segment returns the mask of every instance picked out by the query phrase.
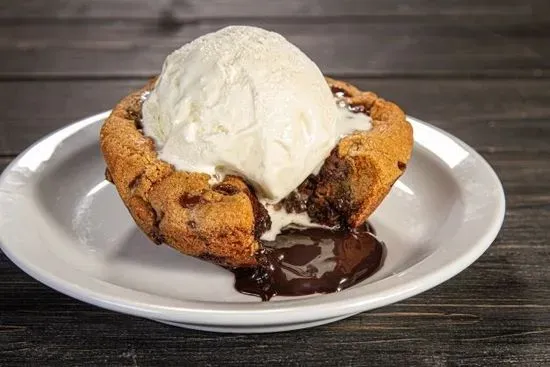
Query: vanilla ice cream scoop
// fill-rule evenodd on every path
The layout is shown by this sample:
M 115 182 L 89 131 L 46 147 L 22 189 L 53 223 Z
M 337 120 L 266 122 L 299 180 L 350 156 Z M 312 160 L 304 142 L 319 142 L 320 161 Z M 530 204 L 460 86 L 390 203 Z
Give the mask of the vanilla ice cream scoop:
M 156 85 L 142 106 L 144 133 L 154 139 L 160 157 L 181 170 L 206 173 L 218 177 L 228 174 L 235 174 L 246 178 L 267 201 L 276 202 L 284 198 L 294 189 L 328 156 L 338 139 L 336 125 L 339 113 L 331 92 L 320 70 L 305 54 L 279 34 L 250 26 L 231 26 L 203 36 L 185 45 L 168 56 Z

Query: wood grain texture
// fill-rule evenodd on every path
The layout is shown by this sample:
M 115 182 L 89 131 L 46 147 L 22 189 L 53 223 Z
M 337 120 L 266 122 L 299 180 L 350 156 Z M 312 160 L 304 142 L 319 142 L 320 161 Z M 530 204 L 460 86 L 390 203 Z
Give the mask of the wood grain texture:
M 545 22 L 534 23 L 511 21 L 484 22 L 465 18 L 456 24 L 441 20 L 420 23 L 400 22 L 315 23 L 305 24 L 299 22 L 281 23 L 258 20 L 247 22 L 279 32 L 306 52 L 325 73 L 340 77 L 382 77 L 395 76 L 412 78 L 425 77 L 469 77 L 476 76 L 507 77 L 534 77 L 541 78 L 550 76 L 550 49 L 548 45 L 549 28 Z M 32 23 L 0 23 L 0 79 L 105 78 L 145 78 L 158 73 L 166 55 L 183 44 L 203 34 L 235 22 L 168 24 L 158 21 L 101 21 L 92 23 L 80 22 Z
M 412 0 L 405 3 L 398 0 L 377 1 L 373 0 L 346 0 L 342 1 L 324 0 L 297 0 L 290 2 L 273 1 L 239 0 L 232 1 L 224 0 L 203 1 L 199 0 L 152 1 L 146 0 L 70 0 L 30 1 L 4 0 L 0 6 L 0 19 L 52 19 L 56 20 L 123 19 L 145 19 L 162 17 L 167 13 L 175 19 L 190 20 L 203 19 L 259 18 L 276 17 L 309 18 L 355 16 L 395 16 L 414 17 L 426 15 L 435 16 L 512 16 L 517 17 L 534 15 L 538 12 L 548 8 L 548 2 L 543 0 L 532 1 L 506 0 L 491 3 L 475 2 L 464 0 L 453 1 L 441 6 L 429 0 Z
M 475 366 L 500 365 L 543 366 L 549 361 L 542 351 L 549 346 L 543 341 L 548 332 L 548 321 L 545 329 L 538 329 L 539 319 L 544 319 L 548 312 L 545 308 L 521 308 L 530 313 L 530 317 L 518 317 L 515 308 L 502 308 L 455 306 L 423 308 L 400 303 L 377 312 L 362 314 L 332 326 L 325 326 L 310 330 L 270 335 L 217 335 L 178 329 L 131 317 L 104 313 L 82 304 L 65 304 L 61 302 L 48 312 L 49 305 L 40 309 L 40 316 L 30 315 L 9 321 L 15 322 L 5 332 L 13 343 L 2 343 L 3 355 L 16 365 L 39 359 L 42 365 L 54 366 L 58 363 L 74 365 L 100 365 L 157 366 L 176 365 L 271 365 L 291 366 L 316 365 L 352 365 L 363 366 L 382 365 L 445 366 L 462 365 Z M 46 305 L 52 295 L 46 290 L 39 295 L 46 298 Z M 74 323 L 81 325 L 78 331 L 68 325 Z M 39 320 L 41 324 L 29 324 L 29 319 Z M 58 310 L 59 306 L 68 308 L 62 315 Z
M 468 80 L 440 79 L 436 80 L 370 79 L 347 79 L 365 90 L 372 90 L 397 103 L 410 115 L 423 119 L 456 135 L 482 152 L 488 152 L 500 150 L 513 151 L 529 150 L 534 151 L 550 152 L 550 140 L 543 137 L 550 135 L 550 104 L 550 80 Z M 60 127 L 76 120 L 111 108 L 123 96 L 144 84 L 146 80 L 90 80 L 86 81 L 20 81 L 0 82 L 0 101 L 10 107 L 2 111 L 3 133 L 0 137 L 0 154 L 16 154 L 40 137 Z

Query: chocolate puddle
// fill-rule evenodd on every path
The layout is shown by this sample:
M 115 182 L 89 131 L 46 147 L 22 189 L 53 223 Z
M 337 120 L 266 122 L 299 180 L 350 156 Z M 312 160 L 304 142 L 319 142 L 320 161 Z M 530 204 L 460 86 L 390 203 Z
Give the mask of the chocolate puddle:
M 317 293 L 329 293 L 336 292 L 349 287 L 365 279 L 379 269 L 383 261 L 385 250 L 385 245 L 375 237 L 372 228 L 367 224 L 363 228 L 352 231 L 332 230 L 320 228 L 296 229 L 287 229 L 277 236 L 275 241 L 264 244 L 265 263 L 261 267 L 255 268 L 242 268 L 234 269 L 235 279 L 235 288 L 242 293 L 259 296 L 263 301 L 267 301 L 275 295 L 288 296 L 296 296 Z

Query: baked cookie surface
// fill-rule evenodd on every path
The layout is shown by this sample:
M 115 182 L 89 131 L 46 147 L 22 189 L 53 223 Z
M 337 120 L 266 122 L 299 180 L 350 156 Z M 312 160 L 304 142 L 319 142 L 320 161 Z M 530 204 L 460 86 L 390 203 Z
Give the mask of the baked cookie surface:
M 318 175 L 309 177 L 285 200 L 284 204 L 288 211 L 300 212 L 306 210 L 311 218 L 316 222 L 331 226 L 339 225 L 344 227 L 355 228 L 363 224 L 386 196 L 397 179 L 402 175 L 411 156 L 413 144 L 412 126 L 406 121 L 405 113 L 395 104 L 384 100 L 371 92 L 363 92 L 347 82 L 326 78 L 327 82 L 335 95 L 341 96 L 352 109 L 358 113 L 365 113 L 371 117 L 372 128 L 367 131 L 358 131 L 342 138 L 326 160 Z
M 164 243 L 187 255 L 198 257 L 228 267 L 244 267 L 257 265 L 261 247 L 260 237 L 271 225 L 267 211 L 259 202 L 252 188 L 241 177 L 227 176 L 221 183 L 211 184 L 209 175 L 175 170 L 173 166 L 159 159 L 152 139 L 144 135 L 141 128 L 141 108 L 143 95 L 154 87 L 153 79 L 146 86 L 122 99 L 103 124 L 100 135 L 101 148 L 107 166 L 106 173 L 107 179 L 114 183 L 120 196 L 136 223 L 151 240 L 158 244 Z M 318 175 L 312 175 L 281 203 L 287 210 L 296 212 L 307 211 L 313 221 L 327 225 L 339 225 L 351 228 L 360 226 L 380 203 L 404 171 L 412 150 L 412 129 L 399 107 L 378 97 L 373 93 L 361 91 L 349 84 L 327 78 L 327 82 L 334 92 L 341 94 L 348 104 L 369 115 L 372 120 L 372 130 L 357 132 L 342 138 L 326 160 Z

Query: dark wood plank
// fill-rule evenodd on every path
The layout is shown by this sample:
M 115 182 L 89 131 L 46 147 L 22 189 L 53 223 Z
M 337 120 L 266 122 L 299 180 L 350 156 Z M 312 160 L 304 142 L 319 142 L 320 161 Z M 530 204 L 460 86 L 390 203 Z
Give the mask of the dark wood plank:
M 0 19 L 108 19 L 127 19 L 160 17 L 169 12 L 174 19 L 206 19 L 256 17 L 299 17 L 303 18 L 312 17 L 369 16 L 381 16 L 396 15 L 409 17 L 422 15 L 441 16 L 473 16 L 477 15 L 488 16 L 492 15 L 505 16 L 531 16 L 537 12 L 547 8 L 548 2 L 543 0 L 532 1 L 510 0 L 489 3 L 464 0 L 453 1 L 442 6 L 429 0 L 412 0 L 405 4 L 398 0 L 377 1 L 373 0 L 358 1 L 308 0 L 298 0 L 287 2 L 282 7 L 280 2 L 272 1 L 239 0 L 233 1 L 216 0 L 206 2 L 198 0 L 157 1 L 141 0 L 74 0 L 32 1 L 4 0 L 0 6 Z
M 457 80 L 439 80 L 435 82 L 428 80 L 374 79 L 351 79 L 359 87 L 372 90 L 402 106 L 407 113 L 432 123 L 456 135 L 482 152 L 526 150 L 544 152 L 550 152 L 550 140 L 543 137 L 550 135 L 550 104 L 550 81 L 522 80 L 485 80 L 479 81 Z M 10 106 L 0 112 L 4 131 L 0 136 L 0 154 L 16 154 L 40 137 L 55 129 L 78 119 L 109 109 L 124 95 L 143 84 L 144 80 L 93 80 L 68 82 L 60 81 L 48 81 L 0 82 L 0 99 L 5 106 Z
M 434 18 L 434 22 L 420 23 L 327 23 L 323 22 L 310 24 L 257 21 L 248 22 L 279 32 L 305 51 L 326 73 L 338 76 L 366 76 L 439 77 L 443 76 L 458 77 L 486 76 L 497 77 L 548 77 L 550 73 L 550 50 L 548 46 L 549 28 L 547 23 L 512 20 L 506 22 L 486 23 L 466 18 L 456 24 Z M 159 72 L 166 55 L 186 42 L 233 22 L 178 24 L 167 24 L 156 21 L 100 21 L 93 24 L 81 22 L 43 24 L 39 23 L 14 23 L 0 24 L 0 79 L 30 78 L 95 78 L 148 77 Z
M 10 318 L 4 332 L 5 343 L 1 344 L 5 361 L 20 365 L 40 361 L 41 366 L 71 365 L 108 366 L 116 365 L 135 366 L 152 366 L 181 365 L 183 360 L 186 365 L 269 366 L 299 366 L 323 365 L 332 360 L 331 365 L 378 366 L 454 366 L 458 365 L 479 366 L 496 365 L 545 366 L 549 361 L 546 333 L 550 324 L 548 320 L 548 308 L 525 307 L 518 309 L 487 307 L 431 307 L 389 306 L 378 312 L 362 314 L 336 324 L 308 330 L 269 335 L 215 335 L 165 326 L 149 321 L 95 310 L 79 303 L 63 314 L 56 311 L 48 313 L 26 313 L 17 318 Z M 41 293 L 47 303 L 52 295 Z
M 10 82 L 3 84 L 0 88 L 0 98 L 4 98 L 3 105 L 11 107 L 1 110 L 0 115 L 3 119 L 2 124 L 2 134 L 0 134 L 0 154 L 9 155 L 17 154 L 34 141 L 52 131 L 67 124 L 90 115 L 109 109 L 121 98 L 126 94 L 144 84 L 144 81 L 107 81 L 73 82 L 69 83 L 60 81 L 58 82 Z

